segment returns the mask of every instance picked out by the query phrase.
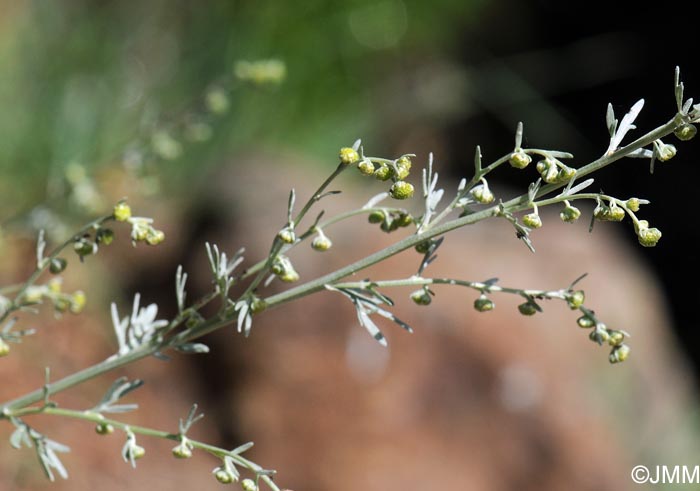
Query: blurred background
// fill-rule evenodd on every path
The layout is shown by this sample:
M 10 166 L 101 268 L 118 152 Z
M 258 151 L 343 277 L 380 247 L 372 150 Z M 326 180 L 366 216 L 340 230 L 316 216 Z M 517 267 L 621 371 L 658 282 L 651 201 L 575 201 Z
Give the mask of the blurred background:
M 1 361 L 7 383 L 0 391 L 3 400 L 43 384 L 43 358 L 59 377 L 108 355 L 113 348 L 107 305 L 115 300 L 125 312 L 137 290 L 166 317 L 174 312 L 172 277 L 178 263 L 192 273 L 190 299 L 208 288 L 202 244 L 213 240 L 232 252 L 244 244 L 252 254 L 265 249 L 283 221 L 289 187 L 308 195 L 335 164 L 337 149 L 361 138 L 368 154 L 389 157 L 413 152 L 421 165 L 432 151 L 447 190 L 470 171 L 477 143 L 487 162 L 511 151 L 516 122 L 524 121 L 527 146 L 571 151 L 576 167 L 597 158 L 606 148 L 605 107 L 611 102 L 619 118 L 640 98 L 647 100 L 632 137 L 666 122 L 674 113 L 673 70 L 679 64 L 688 96 L 700 93 L 693 27 L 683 26 L 683 4 L 651 12 L 635 3 L 492 0 L 272 1 L 29 2 L 0 0 L 0 210 L 0 280 L 8 285 L 28 276 L 37 230 L 43 228 L 54 242 L 126 196 L 138 214 L 154 217 L 169 238 L 158 250 L 128 246 L 128 231 L 117 231 L 118 243 L 82 264 L 72 260 L 63 284 L 89 291 L 88 309 L 82 317 L 43 317 L 42 330 Z M 649 174 L 647 161 L 626 160 L 599 173 L 595 186 L 614 196 L 650 199 L 641 216 L 664 232 L 657 248 L 641 250 L 630 224 L 599 224 L 590 236 L 586 224 L 545 226 L 534 238 L 538 253 L 532 256 L 503 223 L 458 233 L 434 269 L 476 280 L 496 275 L 511 286 L 557 288 L 588 271 L 583 287 L 600 315 L 633 334 L 631 363 L 610 368 L 604 350 L 591 345 L 567 311 L 553 307 L 533 321 L 504 310 L 485 320 L 470 311 L 472 299 L 445 291 L 427 311 L 402 303 L 400 313 L 418 330 L 412 337 L 386 328 L 391 354 L 376 350 L 340 298 L 322 296 L 260 316 L 260 331 L 247 340 L 224 331 L 211 336 L 211 355 L 142 363 L 124 372 L 147 380 L 132 421 L 159 426 L 183 416 L 194 399 L 207 413 L 201 436 L 226 447 L 255 439 L 254 459 L 279 471 L 279 484 L 297 490 L 363 489 L 633 489 L 629 475 L 632 465 L 697 464 L 700 449 L 696 398 L 700 348 L 696 340 L 695 286 L 678 273 L 695 271 L 698 233 L 689 212 L 698 144 L 667 141 L 678 146 L 678 156 Z M 120 461 L 118 436 L 105 444 L 82 424 L 55 430 L 75 451 L 65 460 L 73 476 L 52 489 L 118 489 L 170 482 L 212 490 L 219 486 L 207 473 L 217 462 L 203 457 L 192 463 L 171 460 L 168 445 L 148 442 L 149 455 L 135 472 Z M 305 277 L 325 272 L 394 239 L 360 221 L 336 232 L 332 258 L 298 258 Z M 0 489 L 48 489 L 30 452 L 4 447 Z M 349 191 L 326 206 L 344 210 L 383 190 L 377 183 L 352 175 L 338 185 Z M 489 180 L 497 195 L 513 196 L 534 179 L 533 173 L 504 170 Z M 87 406 L 112 380 L 102 380 L 58 399 L 71 408 Z M 398 263 L 376 270 L 383 277 L 401 276 Z M 353 246 L 357 236 L 379 237 Z

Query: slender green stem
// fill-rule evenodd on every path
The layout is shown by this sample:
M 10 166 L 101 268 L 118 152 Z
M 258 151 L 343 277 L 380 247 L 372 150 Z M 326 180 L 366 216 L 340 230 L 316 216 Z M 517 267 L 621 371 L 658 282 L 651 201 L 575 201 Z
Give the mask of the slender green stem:
M 181 435 L 151 428 L 129 424 L 117 420 L 106 418 L 99 413 L 61 408 L 49 406 L 27 408 L 11 411 L 8 416 L 19 417 L 35 414 L 45 414 L 81 420 L 98 424 L 108 424 L 125 431 L 146 436 L 171 440 L 178 442 L 181 440 Z M 238 465 L 256 473 L 266 470 L 254 462 L 223 448 L 188 438 L 188 443 L 193 447 L 207 452 L 218 458 L 229 456 Z M 260 478 L 264 480 L 274 491 L 281 491 L 268 475 L 260 474 Z

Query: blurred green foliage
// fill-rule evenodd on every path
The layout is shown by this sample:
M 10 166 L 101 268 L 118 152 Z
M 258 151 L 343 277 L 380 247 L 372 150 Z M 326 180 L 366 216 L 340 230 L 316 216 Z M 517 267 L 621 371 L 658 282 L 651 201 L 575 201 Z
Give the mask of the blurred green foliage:
M 65 173 L 70 164 L 84 166 L 89 176 L 100 168 L 122 164 L 126 150 L 143 148 L 156 128 L 178 121 L 200 118 L 204 92 L 223 76 L 230 91 L 229 112 L 216 118 L 211 139 L 205 144 L 184 145 L 181 157 L 161 163 L 158 171 L 169 191 L 204 174 L 201 170 L 235 158 L 235 152 L 250 147 L 281 146 L 313 156 L 328 156 L 328 151 L 362 136 L 368 143 L 381 132 L 381 106 L 374 91 L 377 85 L 397 76 L 416 57 L 447 56 L 458 49 L 460 30 L 474 20 L 480 0 L 452 0 L 308 1 L 300 2 L 219 0 L 204 2 L 154 0 L 146 2 L 68 0 L 57 2 L 4 2 L 0 33 L 0 164 L 3 174 L 0 186 L 3 222 L 43 202 L 62 214 L 69 211 L 62 199 L 68 194 L 71 180 Z M 286 66 L 286 79 L 281 85 L 257 87 L 228 83 L 237 60 L 280 59 Z

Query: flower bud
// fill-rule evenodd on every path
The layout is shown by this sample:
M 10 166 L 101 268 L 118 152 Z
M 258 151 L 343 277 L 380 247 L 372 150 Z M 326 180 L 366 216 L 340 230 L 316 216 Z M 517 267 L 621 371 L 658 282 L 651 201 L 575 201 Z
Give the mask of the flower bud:
M 657 152 L 657 159 L 663 162 L 667 161 L 671 159 L 676 155 L 677 151 L 675 145 L 662 143 L 656 146 Z
M 98 244 L 110 245 L 113 241 L 115 236 L 113 230 L 106 228 L 99 228 L 96 233 L 95 239 Z
M 633 212 L 635 212 L 639 211 L 640 207 L 640 200 L 637 198 L 631 197 L 633 198 L 629 198 L 626 202 L 626 205 L 629 210 Z
M 11 349 L 9 345 L 1 338 L 0 339 L 0 357 L 3 357 L 8 355 Z
M 79 257 L 83 257 L 89 255 L 97 253 L 98 247 L 96 243 L 86 237 L 83 237 L 76 240 L 73 245 L 74 250 Z
M 393 173 L 392 168 L 385 164 L 383 164 L 375 170 L 374 175 L 375 178 L 381 181 L 386 181 L 392 177 Z
M 578 290 L 567 294 L 566 299 L 568 305 L 573 311 L 579 308 L 583 305 L 585 298 L 585 294 L 583 290 Z
M 629 358 L 630 351 L 630 347 L 622 343 L 621 345 L 614 347 L 609 356 L 609 361 L 613 364 L 624 361 Z
M 215 477 L 218 482 L 222 484 L 230 484 L 236 480 L 234 476 L 225 470 L 220 468 L 216 468 L 214 472 Z
M 530 228 L 535 229 L 539 228 L 543 225 L 541 219 L 537 213 L 531 213 L 524 216 L 522 220 L 524 225 Z
M 172 453 L 175 458 L 182 459 L 186 459 L 192 457 L 192 451 L 189 445 L 184 441 L 172 449 Z
M 625 338 L 625 334 L 621 331 L 617 330 L 611 330 L 610 332 L 609 330 L 609 335 L 608 344 L 612 346 L 618 346 L 622 344 Z
M 114 428 L 111 424 L 105 423 L 100 423 L 95 426 L 95 432 L 100 435 L 108 435 L 114 432 Z
M 384 221 L 386 217 L 385 213 L 383 211 L 377 210 L 376 211 L 372 211 L 368 216 L 368 221 L 371 223 L 380 223 Z
M 221 88 L 217 87 L 209 90 L 206 94 L 205 99 L 206 107 L 211 113 L 218 114 L 224 114 L 229 109 L 229 99 L 227 93 Z
M 132 215 L 130 206 L 124 202 L 120 202 L 115 205 L 113 211 L 113 216 L 116 221 L 124 222 L 129 219 Z
M 559 176 L 559 169 L 555 161 L 548 158 L 544 160 L 539 161 L 536 167 L 542 178 L 546 183 L 554 183 L 558 182 Z
M 53 274 L 58 274 L 64 271 L 67 265 L 67 261 L 62 258 L 57 257 L 50 260 L 49 266 L 49 271 Z
M 523 169 L 529 165 L 532 160 L 530 156 L 521 150 L 520 151 L 514 152 L 511 156 L 509 160 L 510 165 L 515 168 L 519 169 Z
M 430 304 L 432 300 L 431 296 L 426 289 L 421 289 L 415 291 L 411 293 L 410 297 L 412 301 L 418 305 L 422 305 L 424 306 Z
M 474 199 L 479 203 L 484 204 L 488 204 L 494 201 L 495 198 L 488 186 L 489 185 L 485 183 L 475 187 L 471 192 Z
M 396 164 L 397 172 L 398 170 L 397 177 L 398 180 L 404 180 L 410 174 L 410 170 L 412 165 L 410 158 L 403 156 L 397 160 Z
M 77 290 L 79 291 L 74 292 L 70 300 L 70 312 L 74 314 L 78 314 L 82 312 L 85 306 L 86 302 L 86 296 L 83 291 Z
M 557 177 L 556 182 L 567 182 L 571 180 L 576 174 L 576 169 L 567 166 L 563 166 L 559 169 Z
M 46 290 L 46 287 L 36 286 L 29 286 L 25 291 L 22 297 L 23 302 L 30 303 L 37 303 L 41 302 L 41 300 Z
M 296 239 L 295 233 L 293 229 L 289 226 L 288 226 L 278 232 L 277 236 L 283 243 L 288 244 L 293 244 Z
M 417 244 L 414 248 L 418 253 L 423 254 L 427 253 L 434 242 L 430 239 L 424 241 Z
M 60 294 L 62 290 L 61 285 L 62 287 L 62 282 L 61 278 L 51 278 L 47 283 L 46 285 L 48 289 L 49 292 L 53 294 Z
M 396 223 L 398 227 L 406 227 L 411 225 L 414 221 L 413 217 L 410 214 L 406 213 L 400 213 L 398 217 L 395 220 Z
M 638 235 L 638 240 L 641 245 L 645 247 L 652 247 L 656 246 L 662 235 L 661 231 L 656 228 L 645 228 L 639 230 Z
M 495 305 L 486 295 L 482 294 L 479 298 L 476 299 L 474 303 L 474 307 L 477 311 L 481 312 L 485 312 L 490 311 L 494 309 Z
M 560 217 L 562 221 L 569 223 L 576 221 L 581 215 L 581 211 L 577 208 L 569 205 L 564 208 L 564 210 L 560 212 Z
M 154 246 L 162 243 L 165 239 L 165 235 L 163 231 L 157 230 L 152 228 L 147 234 L 145 239 L 147 244 Z
M 578 318 L 577 320 L 577 324 L 582 328 L 590 328 L 594 326 L 596 324 L 594 320 L 590 317 L 584 314 L 584 315 Z
M 254 297 L 250 304 L 250 312 L 253 314 L 257 314 L 263 311 L 267 308 L 267 303 L 262 299 L 258 297 Z
M 311 246 L 314 250 L 324 252 L 322 251 L 326 251 L 332 247 L 332 242 L 329 238 L 324 235 L 318 235 L 312 240 Z
M 396 181 L 391 187 L 389 192 L 392 198 L 400 200 L 408 199 L 412 197 L 414 193 L 414 189 L 413 185 L 405 181 Z
M 589 336 L 589 339 L 596 343 L 600 345 L 608 341 L 609 337 L 609 333 L 608 333 L 607 329 L 596 329 L 592 331 Z
M 146 452 L 144 447 L 135 444 L 130 448 L 131 455 L 135 460 L 142 459 L 140 458 L 144 457 Z
M 358 152 L 354 149 L 349 147 L 345 147 L 340 149 L 339 154 L 339 158 L 341 163 L 345 165 L 351 164 L 359 160 L 359 156 Z
M 258 487 L 252 479 L 245 479 L 241 482 L 241 486 L 243 490 L 244 491 L 258 491 Z
M 375 170 L 374 164 L 368 159 L 364 159 L 358 163 L 357 166 L 361 174 L 368 176 L 370 176 L 374 174 Z
M 522 315 L 531 316 L 537 313 L 537 309 L 535 305 L 531 302 L 528 301 L 517 306 L 519 311 Z
M 691 139 L 695 136 L 697 132 L 697 128 L 692 124 L 688 123 L 682 125 L 675 130 L 674 134 L 679 140 L 683 141 L 687 141 Z

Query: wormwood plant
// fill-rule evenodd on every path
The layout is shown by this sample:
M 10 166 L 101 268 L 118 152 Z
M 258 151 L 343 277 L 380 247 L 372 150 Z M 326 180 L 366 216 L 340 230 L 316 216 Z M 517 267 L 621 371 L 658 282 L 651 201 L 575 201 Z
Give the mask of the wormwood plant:
M 132 466 L 146 453 L 137 435 L 174 440 L 173 457 L 186 460 L 197 450 L 211 454 L 218 462 L 212 473 L 223 484 L 239 482 L 244 490 L 257 490 L 262 483 L 278 491 L 273 472 L 242 456 L 253 444 L 247 443 L 230 450 L 188 438 L 188 431 L 202 416 L 195 404 L 177 426 L 166 430 L 126 424 L 113 415 L 136 409 L 136 404 L 122 402 L 122 398 L 142 385 L 143 381 L 117 378 L 92 408 L 61 408 L 51 396 L 151 355 L 166 360 L 173 353 L 208 353 L 208 346 L 196 340 L 212 331 L 233 325 L 246 337 L 252 333 L 255 317 L 270 309 L 323 290 L 335 291 L 354 305 L 359 324 L 382 345 L 388 344 L 374 318 L 384 317 L 410 332 L 412 328 L 392 312 L 393 302 L 385 290 L 396 287 L 411 288 L 410 298 L 418 305 L 430 305 L 434 292 L 431 285 L 446 284 L 474 291 L 474 308 L 481 313 L 495 309 L 494 294 L 502 293 L 520 296 L 519 313 L 530 316 L 541 312 L 544 300 L 565 301 L 593 342 L 610 347 L 609 363 L 624 362 L 630 355 L 626 331 L 606 325 L 585 302 L 584 291 L 576 288 L 583 275 L 559 290 L 543 290 L 501 286 L 496 278 L 478 281 L 430 276 L 427 271 L 446 235 L 451 231 L 490 218 L 500 219 L 514 228 L 516 236 L 533 252 L 537 229 L 544 226 L 538 210 L 549 205 L 560 207 L 560 219 L 571 224 L 583 216 L 575 204 L 587 200 L 595 202 L 589 228 L 597 221 L 622 221 L 628 216 L 641 247 L 654 247 L 662 237 L 661 231 L 636 215 L 648 201 L 635 197 L 619 197 L 589 190 L 595 180 L 589 176 L 622 158 L 648 158 L 652 173 L 656 162 L 666 162 L 675 156 L 677 147 L 662 140 L 673 135 L 682 142 L 693 138 L 697 131 L 693 123 L 700 121 L 700 105 L 685 99 L 677 68 L 674 81 L 676 113 L 669 121 L 630 142 L 623 144 L 645 102 L 640 99 L 619 121 L 608 104 L 606 123 L 610 136 L 609 146 L 597 160 L 576 167 L 562 162 L 574 156 L 562 151 L 523 147 L 523 125 L 518 123 L 513 150 L 486 164 L 477 146 L 472 175 L 461 180 L 448 204 L 443 204 L 444 190 L 439 187 L 431 156 L 422 172 L 418 192 L 408 180 L 415 155 L 402 155 L 395 159 L 367 156 L 359 140 L 339 151 L 339 165 L 299 209 L 294 190 L 290 191 L 285 221 L 273 237 L 268 255 L 246 264 L 243 247 L 230 256 L 215 245 L 205 244 L 212 277 L 212 290 L 201 298 L 188 302 L 186 287 L 188 274 L 179 266 L 175 274 L 175 294 L 178 312 L 173 319 L 158 319 L 158 307 L 154 304 L 143 307 L 136 293 L 130 315 L 121 316 L 115 303 L 110 307 L 116 342 L 115 353 L 99 363 L 52 382 L 47 368 L 45 386 L 1 404 L 0 417 L 15 428 L 9 440 L 13 448 L 32 447 L 48 479 L 68 476 L 58 454 L 70 450 L 29 424 L 32 415 L 42 414 L 91 422 L 99 434 L 124 433 L 123 459 Z M 15 313 L 34 310 L 37 305 L 49 301 L 57 312 L 80 313 L 86 301 L 83 292 L 63 293 L 59 274 L 67 268 L 66 251 L 72 248 L 81 262 L 113 241 L 112 224 L 130 226 L 132 243 L 160 244 L 165 238 L 149 218 L 133 216 L 130 206 L 124 201 L 117 203 L 110 214 L 94 220 L 48 252 L 43 232 L 38 235 L 35 270 L 23 283 L 0 288 L 0 356 L 10 354 L 10 343 L 18 343 L 35 330 L 18 329 Z M 292 251 L 305 242 L 319 253 L 332 249 L 331 230 L 334 225 L 356 215 L 366 215 L 369 222 L 387 233 L 409 227 L 413 233 L 385 248 L 323 276 L 303 281 L 293 266 Z M 342 173 L 351 168 L 374 180 L 381 191 L 362 206 L 326 219 L 323 210 L 308 218 L 318 202 L 338 192 L 328 188 Z M 345 279 L 410 248 L 418 252 L 416 273 L 409 277 L 352 281 Z M 527 191 L 514 197 L 495 197 L 486 178 L 501 165 L 534 174 Z M 266 289 L 274 280 L 297 285 L 270 295 Z M 209 304 L 218 305 L 216 314 L 206 318 L 201 310 Z M 412 200 L 418 204 L 414 211 L 400 205 Z M 46 271 L 53 276 L 43 281 Z

